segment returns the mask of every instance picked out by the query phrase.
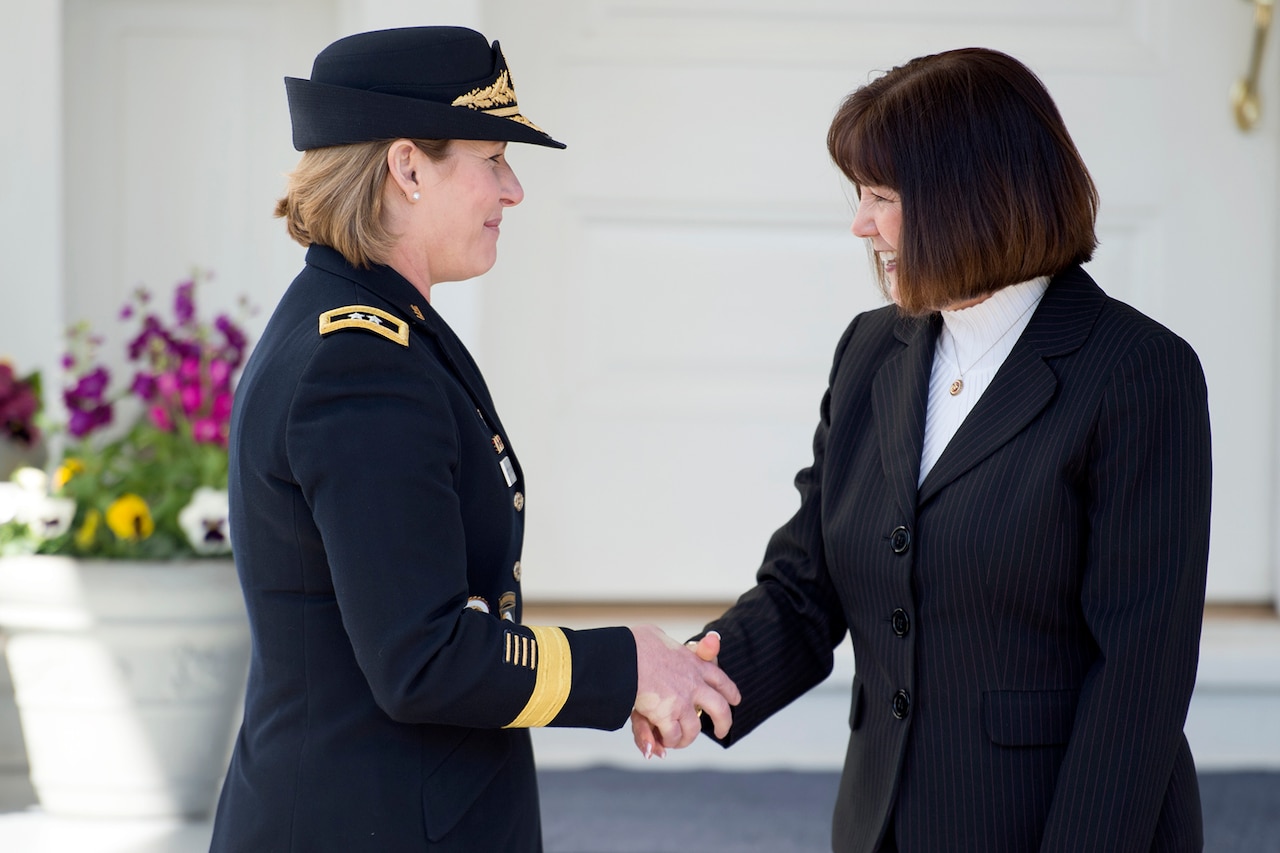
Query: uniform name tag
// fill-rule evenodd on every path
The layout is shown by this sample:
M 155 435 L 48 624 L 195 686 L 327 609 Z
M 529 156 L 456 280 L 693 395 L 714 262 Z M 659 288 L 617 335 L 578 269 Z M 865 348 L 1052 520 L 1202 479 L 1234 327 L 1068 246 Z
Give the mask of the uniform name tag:
M 512 486 L 516 481 L 516 475 L 512 464 L 509 457 L 503 456 L 500 461 L 501 468 L 508 487 Z

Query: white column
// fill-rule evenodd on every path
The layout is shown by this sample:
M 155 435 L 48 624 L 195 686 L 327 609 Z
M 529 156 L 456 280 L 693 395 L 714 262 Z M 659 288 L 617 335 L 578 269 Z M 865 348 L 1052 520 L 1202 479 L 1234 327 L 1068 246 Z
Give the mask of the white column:
M 63 298 L 61 74 L 61 2 L 0 1 L 0 98 L 6 113 L 0 125 L 0 256 L 6 260 L 0 268 L 0 304 L 6 317 L 0 337 L 0 358 L 12 361 L 19 375 L 38 368 L 44 373 L 46 391 L 59 388 L 58 357 L 63 344 Z M 11 808 L 32 803 L 33 797 L 27 777 L 27 762 L 6 662 L 3 656 L 4 637 L 0 636 L 0 806 Z
M 5 119 L 0 124 L 0 256 L 6 260 L 0 270 L 0 300 L 6 319 L 0 338 L 0 359 L 10 359 L 20 374 L 39 367 L 45 374 L 46 391 L 59 388 L 58 358 L 64 341 L 62 202 L 62 19 L 60 2 L 31 2 L 27 0 L 0 0 L 0 92 L 0 103 L 5 105 Z

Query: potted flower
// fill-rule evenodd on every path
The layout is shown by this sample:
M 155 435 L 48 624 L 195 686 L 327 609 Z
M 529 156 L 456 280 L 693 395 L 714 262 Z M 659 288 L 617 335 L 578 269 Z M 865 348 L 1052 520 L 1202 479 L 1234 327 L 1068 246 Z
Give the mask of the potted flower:
M 207 323 L 198 318 L 195 297 L 199 276 L 177 284 L 168 317 L 162 317 L 146 289 L 136 290 L 120 317 L 136 326 L 126 349 L 132 376 L 118 389 L 97 354 L 104 341 L 83 323 L 70 329 L 63 399 L 67 414 L 58 461 L 48 470 L 21 467 L 0 489 L 0 627 L 8 633 L 7 654 L 36 794 L 45 809 L 67 815 L 203 815 L 211 807 L 225 759 L 247 665 L 249 642 L 243 603 L 233 567 L 227 517 L 227 436 L 234 383 L 248 344 L 240 325 L 224 314 Z
M 37 418 L 40 413 L 40 378 L 38 373 L 19 378 L 11 364 L 0 360 L 0 478 L 8 477 L 18 467 L 44 464 L 44 448 L 41 432 L 37 424 Z

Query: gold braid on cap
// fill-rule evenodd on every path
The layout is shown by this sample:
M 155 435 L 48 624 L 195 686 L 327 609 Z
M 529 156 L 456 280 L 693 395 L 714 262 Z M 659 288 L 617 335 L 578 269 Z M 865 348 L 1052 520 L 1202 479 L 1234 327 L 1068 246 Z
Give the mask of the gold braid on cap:
M 504 69 L 493 83 L 485 87 L 475 89 L 455 99 L 450 106 L 465 107 L 498 117 L 507 118 L 525 125 L 539 132 L 543 131 L 519 113 L 515 90 L 511 81 L 509 71 Z

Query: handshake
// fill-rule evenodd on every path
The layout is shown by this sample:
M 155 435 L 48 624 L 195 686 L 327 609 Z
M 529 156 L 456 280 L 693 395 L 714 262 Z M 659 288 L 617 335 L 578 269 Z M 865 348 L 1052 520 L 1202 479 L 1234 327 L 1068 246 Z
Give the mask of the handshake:
M 682 645 L 655 626 L 644 625 L 631 628 L 636 641 L 638 680 L 636 701 L 631 717 L 632 732 L 637 747 L 647 758 L 664 756 L 667 748 L 684 748 L 694 741 L 702 729 L 700 717 L 705 712 L 713 722 L 716 737 L 725 737 L 733 723 L 730 706 L 739 704 L 741 697 L 736 685 L 716 664 L 720 649 L 720 635 L 711 631 L 697 642 Z

